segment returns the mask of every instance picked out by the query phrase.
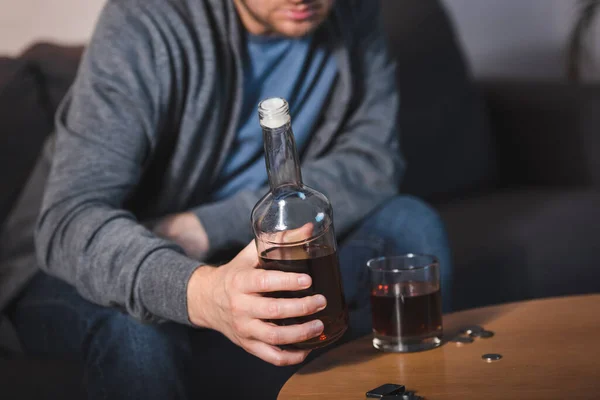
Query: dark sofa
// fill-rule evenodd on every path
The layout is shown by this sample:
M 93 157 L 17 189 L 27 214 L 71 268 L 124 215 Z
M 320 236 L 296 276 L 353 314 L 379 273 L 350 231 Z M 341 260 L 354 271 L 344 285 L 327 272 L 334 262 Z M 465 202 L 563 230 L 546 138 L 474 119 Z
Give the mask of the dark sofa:
M 400 125 L 402 133 L 402 149 L 409 166 L 400 191 L 425 198 L 439 210 L 447 225 L 455 260 L 454 291 L 455 308 L 459 309 L 531 298 L 600 291 L 600 272 L 596 255 L 600 244 L 600 87 L 596 85 L 571 85 L 559 82 L 474 82 L 471 78 L 450 22 L 438 0 L 384 0 L 384 15 L 392 52 L 398 61 L 398 79 L 401 91 Z M 0 226 L 16 199 L 41 148 L 44 139 L 52 130 L 52 116 L 75 74 L 82 49 L 37 44 L 15 59 L 0 57 Z M 14 371 L 38 371 L 22 379 L 22 386 L 35 391 L 38 398 L 65 384 L 61 379 L 68 380 L 77 387 L 80 376 L 67 371 L 59 377 L 42 373 L 45 365 L 27 368 L 27 360 L 9 361 L 0 355 L 0 369 L 15 367 Z M 14 347 L 14 340 L 0 333 L 0 347 Z M 18 385 L 18 373 L 12 373 L 9 384 Z
M 451 24 L 438 0 L 384 0 L 384 14 L 392 51 L 398 60 L 398 79 L 401 95 L 400 125 L 403 145 L 402 149 L 409 167 L 400 191 L 427 198 L 439 211 L 446 223 L 454 254 L 454 309 L 460 309 L 524 299 L 600 291 L 600 267 L 595 259 L 600 246 L 600 84 L 579 85 L 559 82 L 516 81 L 512 82 L 472 81 Z

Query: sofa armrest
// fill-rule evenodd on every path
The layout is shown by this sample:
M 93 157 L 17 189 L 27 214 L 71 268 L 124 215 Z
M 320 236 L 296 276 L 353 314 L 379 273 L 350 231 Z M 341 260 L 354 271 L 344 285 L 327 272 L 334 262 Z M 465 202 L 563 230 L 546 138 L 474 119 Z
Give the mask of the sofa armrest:
M 75 79 L 82 55 L 84 50 L 84 46 L 66 46 L 45 42 L 39 42 L 34 44 L 23 52 L 20 58 L 29 61 L 39 69 L 44 90 L 49 101 L 50 111 L 54 116 L 59 105 Z
M 0 359 L 11 355 L 17 353 L 21 353 L 22 349 L 16 333 L 11 323 L 6 316 L 0 313 Z
M 47 135 L 51 132 L 52 116 L 48 109 L 48 102 L 41 87 L 39 72 L 33 64 L 22 59 L 0 58 L 0 169 L 1 173 L 0 186 L 0 228 L 12 207 L 28 177 L 33 167 Z
M 502 186 L 537 185 L 568 186 L 600 186 L 600 181 L 600 113 L 600 84 L 579 85 L 557 82 L 494 82 L 486 81 L 479 84 L 485 96 L 497 150 L 498 176 Z

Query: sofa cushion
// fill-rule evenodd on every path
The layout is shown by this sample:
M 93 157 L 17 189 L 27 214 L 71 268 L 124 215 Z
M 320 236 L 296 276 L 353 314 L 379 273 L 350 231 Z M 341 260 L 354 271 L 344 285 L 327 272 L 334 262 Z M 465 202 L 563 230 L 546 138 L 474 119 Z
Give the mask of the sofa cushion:
M 397 76 L 400 92 L 400 109 L 399 122 L 403 154 L 407 161 L 407 171 L 401 191 L 432 199 L 442 194 L 449 195 L 488 185 L 493 181 L 494 163 L 494 150 L 483 101 L 472 81 L 451 23 L 439 0 L 384 0 L 382 4 L 385 24 L 390 40 L 390 49 L 398 64 Z
M 499 192 L 492 195 L 479 196 L 444 205 L 439 209 L 446 224 L 455 259 L 454 290 L 453 301 L 456 308 L 461 309 L 495 303 L 542 297 L 600 292 L 600 272 L 597 255 L 600 248 L 600 207 L 600 191 L 589 189 L 568 190 L 528 189 Z
M 556 82 L 486 82 L 483 86 L 485 91 L 498 148 L 498 170 L 500 183 L 506 186 L 525 185 L 600 186 L 600 125 L 600 84 L 578 85 Z
M 16 357 L 12 359 L 0 359 L 0 395 L 4 400 L 17 399 L 21 400 L 82 399 L 87 398 L 84 381 L 83 363 L 73 360 L 57 360 L 44 358 L 34 359 Z
M 45 138 L 51 130 L 52 116 L 48 111 L 47 102 L 40 87 L 38 70 L 28 61 L 5 58 L 0 58 L 0 169 L 1 173 L 0 188 L 0 228 L 8 213 L 26 181 L 29 174 L 34 165 Z
M 582 115 L 578 123 L 578 128 L 583 137 L 585 152 L 586 174 L 589 183 L 595 187 L 600 187 L 600 92 L 600 85 L 596 84 L 582 87 L 581 102 Z

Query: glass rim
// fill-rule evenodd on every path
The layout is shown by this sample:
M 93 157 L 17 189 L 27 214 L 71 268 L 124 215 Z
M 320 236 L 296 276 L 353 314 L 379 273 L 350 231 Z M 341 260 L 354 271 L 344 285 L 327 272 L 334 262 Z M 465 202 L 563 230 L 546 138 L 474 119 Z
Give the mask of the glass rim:
M 403 255 L 389 256 L 385 256 L 373 258 L 367 261 L 367 268 L 372 271 L 387 273 L 395 273 L 411 271 L 421 271 L 430 268 L 439 267 L 439 259 L 433 255 L 421 253 L 408 253 Z M 404 260 L 408 260 L 410 259 L 426 259 L 427 261 L 421 265 L 401 266 L 396 266 L 393 268 L 385 268 L 374 266 L 385 261 Z

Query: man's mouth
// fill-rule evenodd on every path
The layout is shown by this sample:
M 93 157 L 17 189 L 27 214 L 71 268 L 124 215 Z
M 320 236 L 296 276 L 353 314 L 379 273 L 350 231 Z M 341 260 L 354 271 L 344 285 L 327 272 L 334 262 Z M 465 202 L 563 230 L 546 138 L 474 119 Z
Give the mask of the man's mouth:
M 319 7 L 319 2 L 314 1 L 307 4 L 303 4 L 299 6 L 293 7 L 285 10 L 286 15 L 291 19 L 295 21 L 303 21 L 311 19 L 316 15 Z
M 315 10 L 311 9 L 307 9 L 305 10 L 289 10 L 288 9 L 287 14 L 289 18 L 298 21 L 302 21 L 310 19 L 316 14 Z

